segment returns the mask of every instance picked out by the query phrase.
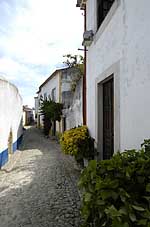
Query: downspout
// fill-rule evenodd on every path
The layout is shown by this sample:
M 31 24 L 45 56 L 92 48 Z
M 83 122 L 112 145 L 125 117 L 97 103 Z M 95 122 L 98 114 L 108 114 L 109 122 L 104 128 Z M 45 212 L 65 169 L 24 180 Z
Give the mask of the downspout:
M 84 68 L 83 83 L 83 125 L 86 125 L 87 122 L 86 117 L 86 111 L 87 113 L 86 108 L 86 66 L 87 52 L 86 54 L 87 50 L 85 45 L 84 50 Z M 86 31 L 86 6 L 85 4 L 84 15 L 84 31 Z

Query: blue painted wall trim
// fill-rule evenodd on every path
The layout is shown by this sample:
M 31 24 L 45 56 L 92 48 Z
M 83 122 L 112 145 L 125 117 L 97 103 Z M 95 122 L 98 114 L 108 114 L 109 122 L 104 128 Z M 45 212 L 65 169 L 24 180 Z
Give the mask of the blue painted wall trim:
M 7 149 L 1 152 L 0 155 L 0 169 L 5 163 L 6 165 L 6 163 L 8 160 L 8 147 Z M 13 152 L 14 152 L 18 149 L 19 149 L 20 146 L 22 141 L 23 135 L 21 135 L 17 140 L 17 141 L 13 143 Z
M 17 140 L 17 141 L 13 143 L 13 152 L 14 152 L 18 149 L 19 149 L 20 146 L 22 141 L 23 135 L 21 135 Z
M 0 169 L 8 160 L 8 149 L 4 150 L 4 151 L 0 153 Z
M 17 141 L 13 143 L 13 151 L 14 153 L 17 149 Z
M 17 142 L 17 148 L 18 150 L 22 142 L 23 136 L 22 134 L 18 139 Z

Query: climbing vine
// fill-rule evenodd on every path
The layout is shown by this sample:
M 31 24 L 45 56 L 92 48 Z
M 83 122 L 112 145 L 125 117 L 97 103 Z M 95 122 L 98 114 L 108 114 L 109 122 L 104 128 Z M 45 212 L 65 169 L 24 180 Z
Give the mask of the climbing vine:
M 62 56 L 66 59 L 65 60 L 63 63 L 67 65 L 70 68 L 75 68 L 77 72 L 76 76 L 72 81 L 71 86 L 71 90 L 74 91 L 75 91 L 78 81 L 83 77 L 84 73 L 84 60 L 83 56 L 79 55 L 74 55 L 69 54 Z

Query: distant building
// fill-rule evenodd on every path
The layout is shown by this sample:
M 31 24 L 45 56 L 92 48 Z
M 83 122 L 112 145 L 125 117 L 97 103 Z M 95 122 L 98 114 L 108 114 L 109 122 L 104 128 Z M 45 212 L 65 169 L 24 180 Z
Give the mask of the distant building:
M 25 126 L 33 124 L 34 120 L 34 118 L 33 109 L 29 108 L 26 104 L 24 107 L 23 105 L 23 125 Z
M 35 102 L 34 115 L 35 122 L 37 125 L 37 119 L 39 106 L 39 102 L 38 97 L 34 97 Z
M 35 100 L 35 107 L 37 114 L 37 125 L 42 127 L 43 123 L 43 118 L 40 113 L 39 108 L 40 110 L 40 98 L 45 98 L 43 99 L 49 98 L 56 102 L 62 103 L 63 105 L 63 113 L 62 120 L 59 124 L 57 121 L 55 126 L 54 124 L 54 134 L 57 132 L 62 132 L 73 127 L 80 125 L 82 125 L 82 78 L 79 78 L 79 80 L 76 80 L 74 88 L 73 87 L 73 83 L 78 76 L 77 70 L 74 68 L 67 68 L 63 69 L 59 69 L 57 70 L 39 87 L 38 96 Z
M 22 132 L 22 99 L 17 88 L 11 83 L 2 77 L 0 77 L 0 168 L 8 161 L 11 155 L 12 154 L 17 150 L 21 142 L 23 130 Z
M 114 152 L 121 151 L 126 149 L 139 148 L 143 140 L 150 137 L 150 106 L 149 104 L 150 98 L 150 17 L 149 8 L 150 10 L 150 1 L 144 0 L 141 1 L 133 0 L 78 0 L 76 5 L 85 11 L 85 31 L 83 37 L 83 44 L 87 49 L 86 55 L 87 55 L 86 67 L 87 77 L 87 125 L 98 149 L 100 159 L 107 159 L 111 157 Z

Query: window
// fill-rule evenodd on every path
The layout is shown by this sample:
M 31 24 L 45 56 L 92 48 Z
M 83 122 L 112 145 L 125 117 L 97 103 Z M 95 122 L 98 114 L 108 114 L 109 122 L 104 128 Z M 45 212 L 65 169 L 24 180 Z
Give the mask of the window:
M 107 15 L 115 0 L 97 0 L 97 29 L 98 29 Z
M 53 88 L 51 94 L 52 100 L 56 102 L 56 88 Z
M 48 96 L 49 101 L 51 98 L 50 93 Z
M 44 100 L 48 99 L 47 98 L 47 93 L 44 93 Z

